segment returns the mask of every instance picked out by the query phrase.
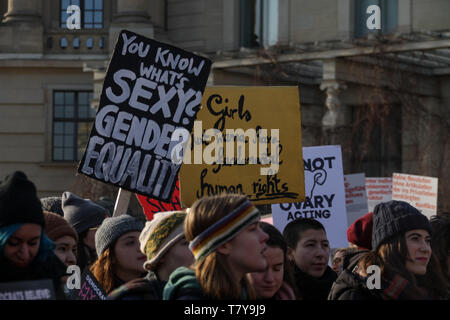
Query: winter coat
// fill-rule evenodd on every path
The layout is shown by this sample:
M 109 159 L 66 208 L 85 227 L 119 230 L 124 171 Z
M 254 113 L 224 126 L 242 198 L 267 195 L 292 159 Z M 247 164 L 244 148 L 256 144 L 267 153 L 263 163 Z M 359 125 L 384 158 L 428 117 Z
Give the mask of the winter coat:
M 157 274 L 153 272 L 149 272 L 144 278 L 140 278 L 130 281 L 116 289 L 111 292 L 108 296 L 108 300 L 163 300 L 163 291 L 166 281 L 163 281 L 158 278 Z
M 63 287 L 62 277 L 66 276 L 66 267 L 55 254 L 50 254 L 46 260 L 42 262 L 36 259 L 26 268 L 18 268 L 12 265 L 4 258 L 0 258 L 0 282 L 11 282 L 28 281 L 49 279 L 52 280 L 56 298 L 58 300 L 64 300 L 66 299 Z
M 378 290 L 370 290 L 367 286 L 367 279 L 352 271 L 358 264 L 360 257 L 368 251 L 362 251 L 360 252 L 352 253 L 344 257 L 343 270 L 334 283 L 329 293 L 328 300 L 381 300 L 382 298 Z
M 195 271 L 191 269 L 184 267 L 179 267 L 171 274 L 167 283 L 164 288 L 163 293 L 163 300 L 205 300 L 207 299 L 200 284 L 199 283 L 196 278 Z
M 363 251 L 359 251 L 345 255 L 342 268 L 342 271 L 334 283 L 329 293 L 328 300 L 382 300 L 381 296 L 378 291 L 368 290 L 366 278 L 361 277 L 359 274 L 353 272 L 354 269 L 358 264 L 361 257 L 369 251 L 365 250 Z
M 302 271 L 296 266 L 294 268 L 294 273 L 295 283 L 297 287 L 300 297 L 304 300 L 327 300 L 328 295 L 333 283 L 337 277 L 337 273 L 328 266 L 321 278 L 317 278 L 313 277 Z
M 179 267 L 171 274 L 163 292 L 163 300 L 217 300 L 217 298 L 215 297 L 208 296 L 204 293 L 203 289 L 197 279 L 194 270 L 186 267 Z M 240 300 L 247 300 L 248 295 L 246 289 L 243 287 Z M 232 298 L 223 298 L 223 300 L 235 300 Z
M 362 276 L 355 271 L 361 256 L 367 252 L 358 252 L 349 255 L 344 261 L 344 267 L 343 271 L 332 286 L 328 299 L 331 300 L 428 300 L 433 298 L 427 290 L 421 287 L 414 286 L 407 280 L 399 274 L 387 273 L 380 278 L 380 289 L 367 287 L 368 278 Z
M 83 240 L 79 240 L 78 247 L 77 265 L 79 266 L 80 270 L 91 267 L 93 263 L 97 260 L 97 256 L 95 248 L 94 249 L 90 248 L 81 241 Z

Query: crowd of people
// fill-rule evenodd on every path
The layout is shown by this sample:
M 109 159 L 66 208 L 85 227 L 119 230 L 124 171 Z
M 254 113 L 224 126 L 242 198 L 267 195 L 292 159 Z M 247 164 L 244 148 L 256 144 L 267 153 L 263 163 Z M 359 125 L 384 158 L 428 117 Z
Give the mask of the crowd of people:
M 76 265 L 82 270 L 88 269 L 111 300 L 380 300 L 449 300 L 450 294 L 450 214 L 441 213 L 429 219 L 413 206 L 404 201 L 391 201 L 378 204 L 373 211 L 358 219 L 348 228 L 347 237 L 351 246 L 331 251 L 325 228 L 318 220 L 306 218 L 291 221 L 282 232 L 262 221 L 260 211 L 245 195 L 225 194 L 200 198 L 187 210 L 156 213 L 151 221 L 142 222 L 127 214 L 113 216 L 107 207 L 69 192 L 64 192 L 61 197 L 38 198 L 36 187 L 23 172 L 17 171 L 3 178 L 0 184 L 0 283 L 45 279 L 52 280 L 57 299 L 71 299 L 67 285 L 67 267 Z

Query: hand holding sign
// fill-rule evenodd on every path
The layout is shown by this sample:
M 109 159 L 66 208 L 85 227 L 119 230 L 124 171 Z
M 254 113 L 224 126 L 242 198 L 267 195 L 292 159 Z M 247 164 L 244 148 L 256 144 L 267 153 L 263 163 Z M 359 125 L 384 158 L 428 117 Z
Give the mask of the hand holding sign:
M 71 299 L 76 300 L 107 300 L 107 295 L 103 288 L 98 282 L 95 277 L 87 267 L 81 276 L 80 285 L 80 290 L 74 289 L 71 292 Z

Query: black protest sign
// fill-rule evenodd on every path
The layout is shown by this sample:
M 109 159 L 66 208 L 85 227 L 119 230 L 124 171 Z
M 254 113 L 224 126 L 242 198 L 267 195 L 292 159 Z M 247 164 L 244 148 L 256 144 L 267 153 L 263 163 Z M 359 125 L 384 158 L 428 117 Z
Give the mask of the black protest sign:
M 163 201 L 169 201 L 175 188 L 177 177 L 181 162 L 172 161 L 172 154 L 176 152 L 181 156 L 180 146 L 184 146 L 187 142 L 199 109 L 211 66 L 211 61 L 205 58 L 172 46 L 158 42 L 128 31 L 122 30 L 106 74 L 95 122 L 83 157 L 77 171 L 98 180 L 114 185 L 132 192 L 148 196 Z
M 81 276 L 80 283 L 80 289 L 72 289 L 70 295 L 72 300 L 107 300 L 107 295 L 105 291 L 102 287 L 98 282 L 93 274 L 86 268 Z
M 0 283 L 0 300 L 56 300 L 54 289 L 52 280 L 46 279 L 42 280 L 27 281 L 4 283 Z

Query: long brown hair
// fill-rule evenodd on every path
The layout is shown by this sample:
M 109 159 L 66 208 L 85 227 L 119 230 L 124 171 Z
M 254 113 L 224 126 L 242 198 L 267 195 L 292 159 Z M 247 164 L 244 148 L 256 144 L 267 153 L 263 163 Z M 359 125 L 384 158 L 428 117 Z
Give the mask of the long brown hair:
M 302 299 L 298 291 L 297 285 L 295 284 L 294 269 L 292 264 L 289 260 L 287 254 L 288 246 L 283 236 L 280 231 L 270 224 L 265 222 L 261 222 L 260 225 L 261 228 L 269 237 L 266 243 L 268 247 L 276 248 L 280 248 L 283 252 L 283 266 L 284 270 L 283 279 L 286 283 L 290 285 L 294 292 L 294 294 L 297 300 L 301 300 Z
M 114 287 L 114 260 L 113 251 L 108 247 L 102 254 L 94 263 L 90 268 L 90 270 L 93 274 L 98 282 L 102 286 L 106 293 L 109 293 Z
M 247 293 L 247 299 L 256 299 L 256 295 L 247 277 L 242 278 L 242 283 L 236 283 L 231 274 L 224 256 L 216 251 L 215 251 L 196 262 L 192 266 L 195 271 L 197 280 L 201 285 L 206 296 L 213 299 L 242 299 L 242 289 L 245 289 Z M 185 234 L 187 241 L 191 241 L 212 224 L 219 220 L 247 200 L 247 196 L 235 194 L 224 194 L 222 195 L 202 198 L 196 201 L 190 209 L 185 221 Z
M 417 277 L 406 268 L 406 262 L 408 258 L 408 252 L 404 232 L 389 239 L 389 241 L 381 245 L 378 250 L 369 252 L 362 257 L 359 262 L 359 267 L 362 267 L 364 271 L 371 265 L 376 265 L 380 267 L 381 277 L 386 278 L 388 274 L 398 274 L 410 282 L 414 286 L 420 285 L 424 287 L 432 294 L 437 297 L 446 295 L 447 291 L 447 287 L 445 285 L 445 280 L 442 274 L 441 269 L 435 254 L 431 254 L 430 260 L 427 266 L 426 275 Z M 418 283 L 418 279 L 421 279 L 420 283 Z

